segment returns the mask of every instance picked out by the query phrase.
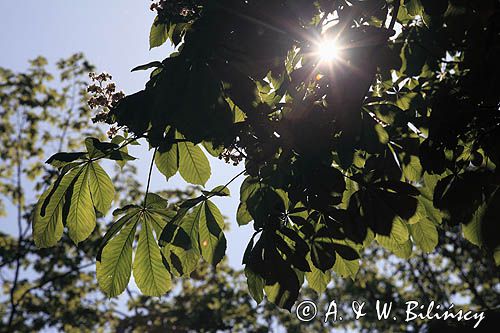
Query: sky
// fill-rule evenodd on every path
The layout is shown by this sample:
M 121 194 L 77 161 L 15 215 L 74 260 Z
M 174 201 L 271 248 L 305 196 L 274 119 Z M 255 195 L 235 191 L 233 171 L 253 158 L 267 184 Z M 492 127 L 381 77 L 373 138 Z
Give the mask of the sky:
M 28 60 L 40 55 L 46 57 L 51 64 L 62 58 L 81 51 L 97 68 L 97 72 L 105 71 L 111 74 L 118 88 L 128 94 L 142 89 L 147 80 L 149 72 L 133 72 L 129 71 L 138 65 L 166 58 L 173 49 L 167 44 L 149 51 L 149 30 L 155 15 L 149 8 L 150 0 L 87 0 L 83 1 L 69 0 L 1 0 L 0 5 L 0 66 L 19 71 L 26 69 Z M 230 265 L 236 268 L 242 268 L 241 261 L 242 255 L 253 231 L 252 225 L 239 227 L 236 222 L 236 211 L 239 201 L 239 189 L 243 176 L 229 186 L 231 198 L 218 198 L 213 200 L 230 222 L 230 231 L 226 233 L 228 245 L 227 254 Z M 243 169 L 242 165 L 235 167 L 210 157 L 212 176 L 206 185 L 208 189 L 224 184 Z M 156 169 L 152 175 L 151 190 L 155 191 L 167 188 L 182 188 L 188 185 L 178 175 L 167 181 Z M 131 147 L 130 153 L 138 159 L 139 178 L 144 180 L 144 189 L 147 179 L 147 173 L 152 152 L 144 148 Z M 0 218 L 0 231 L 14 231 L 9 221 L 13 213 L 13 206 L 8 206 L 10 213 L 6 218 Z

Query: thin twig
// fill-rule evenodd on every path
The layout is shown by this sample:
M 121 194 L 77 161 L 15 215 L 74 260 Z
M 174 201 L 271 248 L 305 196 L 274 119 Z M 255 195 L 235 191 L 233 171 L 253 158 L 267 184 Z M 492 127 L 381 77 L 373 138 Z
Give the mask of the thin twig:
M 36 285 L 24 291 L 18 299 L 18 300 L 15 305 L 20 304 L 20 303 L 25 296 L 32 291 L 38 289 L 42 288 L 46 285 L 57 280 L 65 277 L 71 274 L 71 273 L 78 272 L 83 269 L 84 269 L 93 265 L 95 265 L 95 262 L 90 262 L 90 263 L 77 267 L 66 272 L 55 276 L 46 280 L 42 281 Z
M 137 301 L 136 301 L 134 296 L 128 286 L 126 289 L 126 291 L 129 297 L 132 301 L 134 305 L 134 311 L 136 315 L 136 316 L 140 316 L 140 313 L 137 306 Z
M 150 184 L 152 173 L 153 165 L 155 160 L 155 156 L 157 151 L 157 148 L 155 148 L 153 154 L 150 165 L 148 177 L 146 190 L 145 194 L 144 203 L 143 207 L 145 208 L 147 204 L 147 199 L 149 191 Z
M 400 0 L 394 0 L 393 12 L 389 26 L 388 30 L 393 30 L 394 26 L 396 22 L 399 11 L 400 4 Z
M 108 156 L 108 154 L 114 152 L 114 151 L 118 151 L 122 149 L 130 144 L 135 141 L 139 139 L 139 137 L 135 136 L 134 136 L 128 140 L 125 141 L 122 145 L 107 152 L 107 154 L 91 159 L 91 161 L 97 161 L 104 158 Z M 85 163 L 85 161 L 81 163 Z
M 73 114 L 76 102 L 75 100 L 76 98 L 76 86 L 75 77 L 73 76 L 71 99 L 71 104 L 68 113 L 67 117 L 63 126 L 63 130 L 60 138 L 58 148 L 58 152 L 61 151 L 64 144 L 64 142 Z
M 22 202 L 23 204 L 22 195 L 22 159 L 21 152 L 23 121 L 24 115 L 19 107 L 17 110 L 17 116 L 18 134 L 16 148 L 17 176 L 16 192 L 17 206 L 18 239 L 16 253 L 16 267 L 12 286 L 10 290 L 10 299 L 11 309 L 8 322 L 8 327 L 11 327 L 16 313 L 16 303 L 14 300 L 15 292 L 17 288 L 21 263 L 21 245 L 23 240 L 22 219 Z
M 235 180 L 246 172 L 246 170 L 244 170 L 242 171 L 236 175 L 221 188 L 217 191 L 209 195 L 207 198 L 208 199 L 218 194 L 219 194 L 225 189 Z

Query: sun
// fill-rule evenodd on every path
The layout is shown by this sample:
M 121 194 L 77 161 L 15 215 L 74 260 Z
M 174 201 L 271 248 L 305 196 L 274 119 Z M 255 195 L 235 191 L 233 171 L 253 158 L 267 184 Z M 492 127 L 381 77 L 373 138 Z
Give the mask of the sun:
M 325 39 L 318 44 L 317 53 L 321 62 L 332 62 L 338 59 L 340 55 L 341 51 L 340 45 L 338 43 L 335 39 Z

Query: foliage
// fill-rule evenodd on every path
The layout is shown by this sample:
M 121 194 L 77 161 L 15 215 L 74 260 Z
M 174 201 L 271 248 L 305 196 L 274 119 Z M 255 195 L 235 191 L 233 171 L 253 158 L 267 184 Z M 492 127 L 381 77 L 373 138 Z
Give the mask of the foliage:
M 139 244 L 142 233 L 162 231 L 154 222 L 165 203 L 160 196 L 170 201 L 168 208 L 175 209 L 195 204 L 192 213 L 186 212 L 185 218 L 179 218 L 174 231 L 175 245 L 161 248 L 175 276 L 189 276 L 189 279 L 172 279 L 172 289 L 161 298 L 147 297 L 132 289 L 115 302 L 99 290 L 93 269 L 95 258 L 102 257 L 102 224 L 113 231 L 117 222 L 108 224 L 109 219 L 99 212 L 108 209 L 107 205 L 94 208 L 99 223 L 87 239 L 75 246 L 69 234 L 63 234 L 61 240 L 52 248 L 37 248 L 31 239 L 30 226 L 35 197 L 31 194 L 42 192 L 59 177 L 51 168 L 37 169 L 39 157 L 63 147 L 81 148 L 78 143 L 89 117 L 83 74 L 92 68 L 80 54 L 59 62 L 60 80 L 49 87 L 49 75 L 42 58 L 38 58 L 27 72 L 18 74 L 2 69 L 2 73 L 9 73 L 9 85 L 2 86 L 3 105 L 2 124 L 11 131 L 2 133 L 12 139 L 1 150 L 6 165 L 22 165 L 21 173 L 11 174 L 11 179 L 21 184 L 10 192 L 3 192 L 2 198 L 13 202 L 21 212 L 17 237 L 7 228 L 7 233 L 0 233 L 0 263 L 3 292 L 0 297 L 0 312 L 5 315 L 0 331 L 32 332 L 47 329 L 72 332 L 90 331 L 150 332 L 167 330 L 178 332 L 206 331 L 263 332 L 286 330 L 290 332 L 328 332 L 332 327 L 385 332 L 427 328 L 425 323 L 396 323 L 376 320 L 371 316 L 360 322 L 347 317 L 341 322 L 325 324 L 320 319 L 307 323 L 299 322 L 294 314 L 279 311 L 269 302 L 254 303 L 252 297 L 263 299 L 262 282 L 248 269 L 243 272 L 231 269 L 223 258 L 214 270 L 211 263 L 189 266 L 175 265 L 175 256 L 188 252 L 195 258 L 200 258 L 203 241 L 197 242 L 199 234 L 190 240 L 198 248 L 184 249 L 180 230 L 188 231 L 191 224 L 200 233 L 203 225 L 211 226 L 211 220 L 224 230 L 220 215 L 208 197 L 229 195 L 228 189 L 221 187 L 200 193 L 199 187 L 191 187 L 184 191 L 163 191 L 156 194 L 148 193 L 145 215 L 132 217 L 145 226 L 139 233 Z M 372 258 L 361 265 L 337 255 L 333 269 L 337 274 L 315 270 L 306 273 L 307 286 L 301 291 L 301 298 L 317 300 L 320 312 L 325 310 L 330 300 L 337 299 L 345 313 L 352 299 L 365 300 L 372 305 L 377 298 L 399 303 L 409 299 L 432 299 L 448 305 L 452 299 L 461 298 L 466 304 L 456 306 L 493 308 L 498 298 L 498 269 L 483 257 L 479 248 L 464 241 L 454 228 L 446 231 L 438 228 L 439 245 L 431 255 L 415 250 L 411 259 L 396 260 L 386 251 L 373 245 L 360 252 L 363 257 Z M 111 181 L 115 189 L 115 204 L 121 206 L 144 199 L 133 163 L 115 166 Z M 32 101 L 41 94 L 19 95 L 12 91 L 39 91 L 43 86 L 60 103 L 42 106 Z M 14 79 L 33 75 L 35 71 L 44 74 L 36 85 L 27 80 Z M 300 223 L 305 210 L 297 209 L 289 214 L 290 220 Z M 118 212 L 122 216 L 131 215 L 142 206 L 130 206 Z M 95 167 L 97 161 L 82 160 L 78 170 Z M 37 122 L 27 123 L 28 115 L 39 114 Z M 29 176 L 35 172 L 40 182 L 31 182 Z M 45 141 L 36 140 L 38 133 L 44 133 Z M 315 267 L 309 254 L 306 259 L 309 266 Z M 153 283 L 144 283 L 145 288 L 158 287 Z M 88 183 L 90 193 L 100 193 Z M 22 107 L 17 104 L 21 100 L 30 102 Z M 22 193 L 23 200 L 17 201 L 16 193 Z M 129 273 L 135 268 L 131 262 L 128 267 Z M 24 151 L 29 142 L 32 151 Z M 75 155 L 84 159 L 87 153 Z M 93 135 L 101 136 L 97 128 Z M 422 226 L 423 235 L 429 234 Z M 16 216 L 7 216 L 14 221 Z
M 58 180 L 43 194 L 34 217 L 34 236 L 39 246 L 50 246 L 61 237 L 61 222 L 66 220 L 69 234 L 75 242 L 82 241 L 95 225 L 92 213 L 82 221 L 79 207 L 109 208 L 108 195 L 94 189 L 110 182 L 93 182 L 85 170 L 96 167 L 99 159 L 112 159 L 123 165 L 130 158 L 123 148 L 139 139 L 145 138 L 153 152 L 152 161 L 167 178 L 178 172 L 187 182 L 204 186 L 211 173 L 201 145 L 209 153 L 236 163 L 244 159 L 246 178 L 241 187 L 237 216 L 239 224 L 253 223 L 255 232 L 243 256 L 250 291 L 258 302 L 264 295 L 279 306 L 290 310 L 304 281 L 325 284 L 330 270 L 351 278 L 357 274 L 359 254 L 374 241 L 402 258 L 410 258 L 417 247 L 429 253 L 437 245 L 439 230 L 462 224 L 464 236 L 482 248 L 485 255 L 499 263 L 498 225 L 499 175 L 499 77 L 498 3 L 494 1 L 334 1 L 236 0 L 156 2 L 153 7 L 158 13 L 150 33 L 151 48 L 170 40 L 177 50 L 164 60 L 136 67 L 136 70 L 154 68 L 145 89 L 122 99 L 94 98 L 102 108 L 99 119 L 124 132 L 120 144 L 88 138 L 87 152 L 54 155 L 51 159 L 61 171 Z M 97 256 L 101 287 L 112 296 L 124 291 L 130 272 L 135 227 L 142 225 L 132 269 L 144 293 L 160 295 L 167 290 L 169 277 L 191 272 L 200 257 L 215 266 L 226 251 L 219 210 L 208 200 L 215 195 L 227 194 L 223 186 L 181 203 L 179 210 L 171 210 L 159 197 L 149 204 L 147 191 L 142 205 L 130 203 L 114 212 L 122 216 L 103 239 L 102 256 Z M 338 62 L 323 63 L 314 51 L 324 38 L 334 39 L 342 46 Z M 106 96 L 107 91 L 96 91 L 96 96 Z

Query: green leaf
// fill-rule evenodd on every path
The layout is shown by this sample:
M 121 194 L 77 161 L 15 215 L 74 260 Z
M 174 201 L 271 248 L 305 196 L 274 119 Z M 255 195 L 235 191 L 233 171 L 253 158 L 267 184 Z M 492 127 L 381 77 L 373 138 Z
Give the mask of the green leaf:
M 405 74 L 409 76 L 415 76 L 420 75 L 425 64 L 428 56 L 428 52 L 420 44 L 416 43 L 410 43 L 406 42 L 401 49 L 400 58 L 401 56 L 401 67 L 400 72 Z M 400 99 L 395 104 L 402 109 L 406 110 L 411 106 L 412 100 L 418 93 L 412 92 L 405 95 Z M 417 29 L 408 35 L 415 38 L 422 38 Z
M 199 227 L 200 215 L 202 212 L 202 204 L 194 208 L 192 213 L 183 218 L 180 224 L 180 226 L 187 236 L 188 240 L 184 241 L 180 239 L 181 232 L 177 232 L 173 240 L 162 249 L 164 256 L 170 264 L 172 273 L 177 273 L 178 276 L 188 276 L 196 268 L 201 256 L 198 242 L 199 240 Z M 184 246 L 186 241 L 189 243 L 188 246 Z M 177 264 L 173 262 L 176 257 L 177 259 Z
M 150 49 L 160 46 L 166 42 L 168 38 L 168 36 L 169 28 L 167 24 L 164 24 L 158 23 L 158 17 L 156 17 L 151 27 L 150 32 L 149 39 Z
M 409 239 L 409 233 L 408 228 L 404 222 L 398 217 L 397 216 L 393 222 L 391 233 L 387 236 L 378 234 L 375 237 L 378 243 L 398 256 L 402 258 L 409 258 L 412 252 L 412 243 Z
M 396 106 L 397 106 L 404 111 L 409 109 L 411 105 L 412 101 L 412 100 L 419 94 L 414 92 L 410 92 L 405 94 L 397 97 Z
M 298 296 L 298 288 L 300 288 L 300 285 L 292 287 L 298 287 L 297 289 L 293 288 L 293 289 L 286 285 L 285 285 L 278 282 L 272 285 L 266 285 L 264 288 L 267 298 L 273 303 L 281 308 L 286 309 L 290 311 L 293 304 L 296 300 Z
M 376 133 L 379 141 L 380 143 L 385 145 L 386 144 L 389 142 L 389 136 L 386 130 L 381 125 L 377 123 L 374 127 Z
M 173 144 L 169 150 L 162 152 L 158 151 L 155 156 L 155 162 L 156 166 L 161 173 L 165 176 L 167 180 L 176 174 L 179 168 L 178 148 L 178 144 Z
M 65 152 L 61 152 L 53 155 L 45 162 L 57 168 L 60 168 L 70 163 L 83 157 L 88 153 L 84 152 L 75 152 L 69 153 Z
M 167 210 L 168 204 L 168 200 L 159 195 L 155 193 L 148 193 L 146 207 L 148 211 L 158 211 L 158 213 L 166 213 L 171 212 Z
M 238 225 L 245 225 L 252 221 L 253 219 L 249 212 L 248 212 L 246 203 L 242 202 L 241 202 L 238 207 L 237 212 L 237 221 Z
M 108 212 L 110 208 L 115 195 L 115 189 L 111 179 L 103 168 L 98 164 L 98 163 L 94 162 L 89 164 L 89 175 L 88 180 L 90 188 L 92 199 L 93 204 L 97 211 L 104 215 Z
M 102 142 L 98 139 L 93 137 L 87 137 L 84 142 L 88 152 L 89 157 L 92 158 L 101 157 L 103 156 L 110 151 L 119 147 L 117 144 L 113 143 L 106 142 Z
M 162 252 L 169 266 L 169 271 L 176 276 L 188 276 L 196 267 L 201 256 L 200 252 L 199 237 L 199 230 L 200 222 L 203 218 L 204 210 L 204 205 L 196 205 L 204 200 L 200 197 L 190 201 L 185 201 L 176 215 L 166 226 L 162 232 L 160 244 L 163 245 Z M 187 211 L 194 206 L 194 210 L 186 216 Z
M 201 212 L 199 216 L 199 241 L 202 257 L 209 263 L 215 266 L 221 261 L 224 256 L 226 248 L 226 240 L 223 232 L 224 224 L 224 220 L 218 208 L 210 201 L 205 201 L 200 208 Z
M 69 206 L 69 210 L 67 218 L 67 224 L 69 236 L 73 241 L 76 244 L 86 239 L 94 229 L 96 225 L 96 217 L 92 201 L 90 189 L 88 181 L 91 165 L 87 164 L 76 179 L 72 187 L 71 196 L 71 201 Z
M 169 273 L 163 264 L 160 250 L 153 235 L 152 228 L 152 223 L 154 223 L 155 216 L 146 212 L 143 216 L 140 235 L 133 265 L 133 273 L 136 284 L 143 294 L 150 296 L 160 296 L 167 292 L 171 287 L 171 278 Z
M 210 177 L 211 173 L 210 163 L 200 147 L 196 146 L 189 142 L 182 142 L 178 144 L 179 160 L 179 171 L 181 175 L 187 182 L 204 186 Z
M 330 271 L 323 272 L 319 269 L 315 268 L 310 260 L 308 260 L 310 264 L 311 272 L 305 272 L 305 276 L 308 283 L 309 287 L 316 291 L 319 294 L 323 293 L 326 289 L 327 286 L 331 279 Z
M 186 250 L 171 244 L 166 244 L 161 250 L 164 258 L 167 262 L 169 266 L 169 272 L 175 276 L 182 277 L 189 277 L 196 268 L 199 262 L 201 257 L 199 253 L 193 248 Z
M 244 271 L 247 279 L 248 290 L 253 299 L 259 304 L 262 302 L 264 295 L 263 288 L 264 290 L 265 283 L 264 279 L 246 267 Z
M 358 214 L 361 221 L 371 228 L 376 234 L 389 236 L 394 230 L 404 232 L 401 234 L 395 234 L 396 237 L 400 236 L 400 242 L 407 240 L 409 233 L 402 221 L 411 219 L 417 210 L 418 200 L 406 192 L 410 187 L 393 184 L 382 183 L 383 186 L 389 186 L 388 189 L 398 189 L 398 193 L 382 189 L 360 190 L 352 195 L 349 201 L 348 210 L 357 215 Z
M 101 257 L 103 249 L 109 241 L 111 239 L 130 221 L 135 218 L 136 214 L 138 213 L 141 208 L 138 206 L 134 206 L 130 205 L 126 210 L 126 214 L 114 223 L 112 225 L 106 233 L 102 239 L 96 257 L 96 261 L 101 261 Z
M 246 202 L 253 193 L 257 191 L 262 187 L 259 181 L 259 179 L 254 177 L 249 176 L 245 178 L 245 179 L 242 183 L 241 187 L 240 188 L 240 201 L 242 202 Z
M 500 246 L 499 246 L 494 249 L 494 253 L 493 255 L 496 266 L 500 266 Z
M 219 196 L 221 197 L 230 196 L 230 191 L 228 187 L 223 185 L 220 185 L 209 191 L 202 191 L 202 193 L 206 196 Z
M 422 176 L 423 169 L 420 163 L 420 161 L 418 157 L 412 155 L 409 162 L 403 165 L 403 173 L 405 177 L 407 180 L 416 182 L 420 180 Z
M 343 209 L 347 209 L 352 194 L 353 194 L 360 189 L 359 188 L 358 184 L 354 181 L 348 178 L 345 179 L 346 187 L 346 188 L 343 194 L 342 202 L 339 206 L 339 208 Z
M 362 246 L 363 248 L 367 248 L 372 243 L 375 238 L 375 233 L 370 229 L 368 229 L 367 232 L 367 234 L 364 240 L 363 241 Z
M 413 15 L 411 16 L 423 15 L 423 8 L 421 3 L 420 0 L 406 0 L 405 3 L 406 9 L 407 7 L 408 14 Z
M 236 123 L 245 121 L 246 117 L 245 113 L 229 98 L 226 98 L 226 100 L 231 109 L 233 116 L 233 122 Z
M 127 153 L 127 147 L 123 147 L 123 148 L 117 150 L 117 149 L 112 150 L 108 152 L 106 157 L 105 158 L 116 161 L 119 165 L 122 168 L 126 161 L 131 161 L 137 159 L 135 157 L 131 156 Z
M 252 221 L 253 219 L 248 209 L 247 204 L 247 200 L 257 191 L 261 188 L 261 184 L 260 184 L 258 179 L 250 176 L 245 178 L 240 188 L 240 203 L 238 207 L 237 214 L 237 221 L 239 225 L 245 225 Z
M 416 245 L 423 251 L 429 253 L 434 250 L 438 243 L 438 233 L 436 228 L 434 224 L 428 219 L 425 218 L 414 224 L 410 224 L 409 227 L 412 237 Z
M 130 278 L 132 267 L 132 246 L 138 221 L 138 211 L 133 214 L 125 227 L 123 227 L 118 235 L 109 241 L 102 251 L 101 260 L 96 262 L 96 274 L 99 285 L 103 292 L 109 297 L 114 297 L 120 294 L 125 290 Z
M 33 235 L 36 246 L 41 248 L 54 246 L 62 236 L 63 230 L 63 207 L 67 191 L 80 172 L 82 168 L 75 168 L 61 178 L 60 184 L 54 184 L 42 194 L 37 204 L 34 215 L 33 228 Z
M 261 186 L 257 191 L 253 191 L 246 202 L 247 208 L 248 211 L 254 220 L 255 226 L 260 227 L 264 226 L 268 221 L 271 216 L 285 212 L 285 203 L 282 196 L 276 191 L 272 188 L 267 186 Z
M 135 160 L 136 158 L 129 155 L 126 151 L 118 149 L 119 145 L 113 142 L 102 142 L 98 139 L 93 137 L 89 137 L 85 139 L 85 145 L 87 149 L 90 158 L 104 158 L 113 160 L 118 161 Z
M 177 227 L 182 223 L 184 217 L 185 217 L 189 210 L 205 200 L 206 199 L 203 195 L 199 197 L 187 200 L 181 204 L 179 209 L 176 214 L 172 218 L 163 230 L 160 236 L 159 243 L 162 246 L 166 244 L 171 242 L 174 238 L 178 229 Z
M 198 243 L 199 239 L 199 227 L 201 216 L 203 213 L 203 205 L 199 205 L 194 209 L 192 213 L 187 216 L 182 221 L 181 226 L 188 236 L 191 242 L 191 247 L 195 252 L 200 253 L 200 248 Z
M 132 72 L 136 71 L 145 70 L 152 68 L 159 68 L 163 67 L 163 64 L 159 61 L 155 61 L 145 64 L 134 67 L 131 71 Z
M 40 212 L 42 204 L 51 190 L 52 186 L 45 192 L 44 192 L 40 198 L 35 210 L 33 226 L 33 231 L 34 241 L 37 247 L 41 248 L 54 246 L 62 236 L 64 226 L 62 222 L 62 209 L 63 203 L 61 202 L 53 206 L 50 206 L 48 214 L 42 217 Z
M 408 224 L 413 224 L 417 223 L 422 219 L 428 218 L 427 217 L 427 211 L 425 205 L 425 201 L 426 199 L 422 196 L 421 195 L 418 199 L 418 203 L 416 211 L 414 215 L 409 219 L 407 221 Z M 432 206 L 432 201 L 431 204 Z
M 395 241 L 395 240 L 391 238 L 386 236 L 376 235 L 376 238 L 375 238 L 380 245 L 394 253 L 397 256 L 404 259 L 408 259 L 412 253 L 412 242 L 409 240 L 404 243 L 399 243 Z
M 464 238 L 466 239 L 475 245 L 481 247 L 483 242 L 482 243 L 481 227 L 482 221 L 487 209 L 488 205 L 484 203 L 477 208 L 477 209 L 473 214 L 471 220 L 466 224 L 462 224 L 462 230 Z
M 114 195 L 114 188 L 108 175 L 96 162 L 87 161 L 83 166 L 77 167 L 66 165 L 61 171 L 61 175 L 54 184 L 44 194 L 40 200 L 35 213 L 33 226 L 35 242 L 39 247 L 46 247 L 55 245 L 62 235 L 63 224 L 67 223 L 70 238 L 77 244 L 87 238 L 95 228 L 96 218 L 94 207 L 104 215 L 110 208 Z M 91 148 L 94 141 L 90 138 L 86 142 Z M 69 173 L 65 173 L 69 167 Z
M 345 259 L 337 253 L 335 263 L 333 267 L 333 269 L 336 273 L 345 278 L 346 277 L 350 277 L 353 281 L 359 269 L 359 261 L 357 260 L 347 260 Z
M 205 149 L 208 153 L 214 157 L 218 158 L 223 151 L 224 151 L 224 147 L 222 146 L 215 146 L 214 148 L 214 144 L 211 142 L 207 141 L 203 141 L 202 144 Z
M 384 237 L 389 238 L 400 244 L 402 244 L 406 242 L 409 238 L 409 232 L 407 227 L 405 223 L 398 217 L 396 217 L 393 222 L 391 232 L 389 236 L 379 235 L 377 235 L 377 239 L 381 237 Z
M 336 254 L 334 246 L 332 241 L 328 239 L 329 240 L 315 240 L 311 248 L 311 260 L 314 266 L 324 272 L 330 269 L 334 266 L 336 258 Z

